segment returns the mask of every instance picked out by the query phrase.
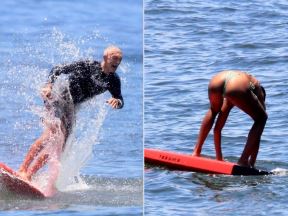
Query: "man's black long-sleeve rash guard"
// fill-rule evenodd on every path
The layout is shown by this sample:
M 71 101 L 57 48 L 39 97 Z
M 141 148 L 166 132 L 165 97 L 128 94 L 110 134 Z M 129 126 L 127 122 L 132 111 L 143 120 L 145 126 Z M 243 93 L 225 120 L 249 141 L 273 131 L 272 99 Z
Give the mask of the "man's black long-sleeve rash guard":
M 80 61 L 67 65 L 62 65 L 53 67 L 50 73 L 48 82 L 54 83 L 58 76 L 62 74 L 67 74 L 69 82 L 69 89 L 75 105 L 104 92 L 107 90 L 111 93 L 112 97 L 121 100 L 121 104 L 117 108 L 122 108 L 124 104 L 123 98 L 121 94 L 121 84 L 119 76 L 115 73 L 106 74 L 102 71 L 101 64 L 97 61 L 90 61 Z

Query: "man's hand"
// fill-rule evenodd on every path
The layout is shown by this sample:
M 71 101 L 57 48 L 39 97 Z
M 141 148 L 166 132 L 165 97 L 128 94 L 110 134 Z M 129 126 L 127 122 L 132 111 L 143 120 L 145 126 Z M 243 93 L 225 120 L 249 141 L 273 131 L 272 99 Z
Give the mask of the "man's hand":
M 120 106 L 120 102 L 121 103 L 119 99 L 114 98 L 110 98 L 107 102 L 113 109 L 116 109 Z
M 40 94 L 41 92 L 41 95 L 44 100 L 47 99 L 51 99 L 52 97 L 52 93 L 51 95 L 52 89 L 52 85 L 53 84 L 49 83 L 47 84 L 42 88 Z

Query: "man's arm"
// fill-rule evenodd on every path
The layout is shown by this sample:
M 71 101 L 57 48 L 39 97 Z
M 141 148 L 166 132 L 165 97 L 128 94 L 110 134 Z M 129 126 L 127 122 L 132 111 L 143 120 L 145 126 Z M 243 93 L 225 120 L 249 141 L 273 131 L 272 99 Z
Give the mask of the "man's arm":
M 85 62 L 81 61 L 66 65 L 58 65 L 52 68 L 48 76 L 48 80 L 44 87 L 41 90 L 41 95 L 43 99 L 51 99 L 51 93 L 53 85 L 57 78 L 62 74 L 69 74 L 74 72 L 78 70 L 82 65 L 83 64 L 85 64 Z
M 109 98 L 111 99 L 107 100 L 107 103 L 111 105 L 112 108 L 116 109 L 120 109 L 123 107 L 123 103 L 122 100 L 114 98 Z
M 52 83 L 48 83 L 41 89 L 40 93 L 42 97 L 44 100 L 49 99 L 51 99 L 51 94 L 53 85 Z
M 112 106 L 112 108 L 119 109 L 123 108 L 124 104 L 124 101 L 121 92 L 121 83 L 120 79 L 117 74 L 115 74 L 115 78 L 111 84 L 110 88 L 108 89 L 112 96 L 112 97 L 106 102 Z
M 48 83 L 52 84 L 53 83 L 54 83 L 60 74 L 63 73 L 63 67 L 61 66 L 56 66 L 52 68 L 48 76 Z
M 49 74 L 48 79 L 48 83 L 53 83 L 56 81 L 57 77 L 61 75 L 62 74 L 69 74 L 76 73 L 83 70 L 89 66 L 89 61 L 78 61 L 70 64 L 58 65 L 52 68 L 52 69 Z

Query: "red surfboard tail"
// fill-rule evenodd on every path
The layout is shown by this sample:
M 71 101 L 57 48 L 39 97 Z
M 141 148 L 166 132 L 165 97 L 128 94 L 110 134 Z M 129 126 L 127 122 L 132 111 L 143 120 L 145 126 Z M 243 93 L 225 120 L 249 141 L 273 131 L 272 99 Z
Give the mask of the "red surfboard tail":
M 167 151 L 152 149 L 144 149 L 144 155 L 145 163 L 156 165 L 165 166 L 171 169 L 187 171 L 192 171 L 206 173 L 218 174 L 235 175 L 267 175 L 272 173 L 265 171 L 258 170 L 253 168 L 239 166 L 237 164 L 226 161 L 220 161 L 208 158 L 202 157 L 195 157 L 190 155 L 171 152 Z

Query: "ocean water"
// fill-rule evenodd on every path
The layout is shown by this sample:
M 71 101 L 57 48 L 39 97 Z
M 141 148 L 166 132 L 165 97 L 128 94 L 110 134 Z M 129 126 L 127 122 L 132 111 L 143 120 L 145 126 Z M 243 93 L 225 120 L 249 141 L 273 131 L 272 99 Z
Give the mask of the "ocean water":
M 265 88 L 267 95 L 266 103 L 269 117 L 262 138 L 256 167 L 272 170 L 277 174 L 270 176 L 258 176 L 252 177 L 211 175 L 189 172 L 179 172 L 156 168 L 145 168 L 145 215 L 287 215 L 288 175 L 287 139 L 288 112 L 287 105 L 288 81 L 287 76 L 288 38 L 287 31 L 288 15 L 287 11 L 288 5 L 286 1 L 261 1 L 207 0 L 203 1 L 185 0 L 148 0 L 144 2 L 145 11 L 144 20 L 144 52 L 145 56 L 144 73 L 144 126 L 145 136 L 144 143 L 145 147 L 169 150 L 186 153 L 192 153 L 198 134 L 201 122 L 208 108 L 207 86 L 211 77 L 222 70 L 229 69 L 237 69 L 249 72 L 258 78 Z M 248 133 L 253 123 L 251 119 L 235 107 L 231 112 L 222 133 L 222 149 L 225 160 L 236 162 L 243 150 Z M 203 147 L 202 154 L 211 156 L 215 154 L 211 132 Z
M 143 4 L 141 0 L 134 1 L 130 0 L 124 2 L 119 0 L 105 1 L 83 0 L 85 1 L 51 0 L 40 1 L 34 0 L 5 0 L 0 3 L 0 149 L 0 161 L 5 163 L 14 169 L 18 169 L 28 149 L 35 139 L 41 134 L 43 127 L 40 120 L 43 104 L 39 94 L 40 89 L 46 81 L 49 71 L 55 64 L 68 63 L 82 59 L 94 59 L 101 60 L 103 51 L 106 46 L 113 44 L 118 46 L 123 50 L 124 56 L 120 67 L 117 72 L 121 78 L 122 92 L 125 102 L 125 107 L 120 110 L 113 110 L 104 102 L 110 97 L 109 93 L 98 96 L 82 105 L 77 114 L 77 124 L 68 148 L 62 158 L 62 168 L 57 184 L 59 191 L 54 197 L 43 200 L 35 200 L 16 196 L 4 191 L 1 185 L 0 196 L 0 214 L 9 215 L 142 215 L 143 203 L 143 146 L 143 89 L 142 77 L 143 53 Z

